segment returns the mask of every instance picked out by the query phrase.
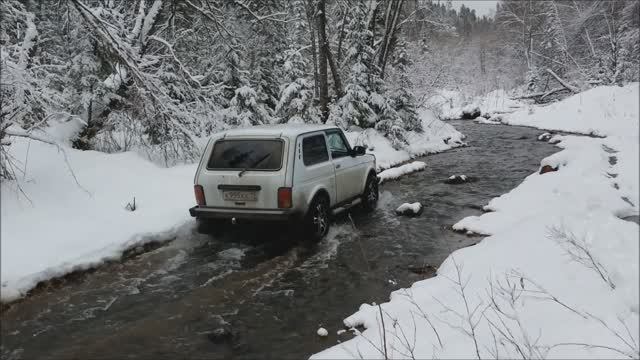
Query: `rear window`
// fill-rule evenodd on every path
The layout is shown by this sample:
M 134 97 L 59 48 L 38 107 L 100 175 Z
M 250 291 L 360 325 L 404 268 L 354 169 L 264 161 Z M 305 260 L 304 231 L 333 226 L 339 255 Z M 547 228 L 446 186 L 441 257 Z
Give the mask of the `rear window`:
M 281 169 L 283 148 L 283 141 L 279 140 L 219 140 L 215 144 L 207 166 L 208 169 L 243 169 L 266 170 L 276 170 Z
M 329 157 L 325 140 L 324 135 L 318 135 L 314 136 L 311 136 L 303 139 L 303 163 L 307 166 L 323 162 L 328 161 Z

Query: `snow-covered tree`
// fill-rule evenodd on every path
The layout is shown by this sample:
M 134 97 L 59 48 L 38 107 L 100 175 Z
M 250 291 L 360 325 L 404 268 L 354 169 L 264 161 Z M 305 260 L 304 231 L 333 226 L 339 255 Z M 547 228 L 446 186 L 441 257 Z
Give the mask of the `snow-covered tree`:
M 308 67 L 304 58 L 298 49 L 292 48 L 284 52 L 282 68 L 281 73 L 286 77 L 286 81 L 282 84 L 278 103 L 276 107 L 276 113 L 281 118 L 281 122 L 306 123 L 313 123 L 320 122 L 320 115 L 316 106 L 314 106 L 314 97 L 313 82 L 305 76 L 305 72 Z

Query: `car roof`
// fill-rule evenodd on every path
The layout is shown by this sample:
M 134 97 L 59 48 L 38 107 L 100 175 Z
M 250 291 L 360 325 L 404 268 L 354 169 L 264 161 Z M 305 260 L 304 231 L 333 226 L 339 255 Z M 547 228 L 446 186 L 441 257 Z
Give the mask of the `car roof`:
M 243 128 L 238 128 L 221 132 L 220 135 L 224 137 L 266 136 L 281 137 L 295 137 L 301 134 L 312 132 L 338 128 L 334 125 L 314 124 L 279 124 L 277 125 L 261 125 Z

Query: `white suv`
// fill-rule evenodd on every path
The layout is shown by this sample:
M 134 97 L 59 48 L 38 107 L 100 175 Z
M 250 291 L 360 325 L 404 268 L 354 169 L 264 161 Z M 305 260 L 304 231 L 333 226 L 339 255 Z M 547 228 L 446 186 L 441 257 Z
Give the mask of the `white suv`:
M 231 130 L 217 134 L 210 139 L 200 161 L 195 177 L 194 189 L 197 205 L 189 210 L 191 215 L 197 219 L 199 231 L 204 233 L 215 232 L 228 224 L 234 224 L 248 220 L 291 221 L 302 224 L 306 233 L 315 240 L 322 238 L 329 231 L 329 214 L 344 210 L 360 203 L 368 211 L 375 208 L 378 198 L 378 181 L 374 155 L 365 153 L 365 147 L 358 146 L 351 148 L 342 130 L 334 126 L 322 125 L 270 125 Z

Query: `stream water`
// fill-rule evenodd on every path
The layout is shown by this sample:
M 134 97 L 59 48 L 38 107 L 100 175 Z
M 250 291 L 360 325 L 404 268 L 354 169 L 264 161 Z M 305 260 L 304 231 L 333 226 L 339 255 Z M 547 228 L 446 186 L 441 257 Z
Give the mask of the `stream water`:
M 425 170 L 382 185 L 380 204 L 374 213 L 339 217 L 326 238 L 318 244 L 309 244 L 290 237 L 277 227 L 242 228 L 218 239 L 196 234 L 191 230 L 166 245 L 117 263 L 111 263 L 44 289 L 5 310 L 1 316 L 2 343 L 0 353 L 3 359 L 35 358 L 305 358 L 346 338 L 336 334 L 344 318 L 356 311 L 360 304 L 387 301 L 391 291 L 434 275 L 434 270 L 453 250 L 474 244 L 482 238 L 451 232 L 450 226 L 465 216 L 481 214 L 481 208 L 492 198 L 509 191 L 538 168 L 540 160 L 559 149 L 535 139 L 540 130 L 518 127 L 479 125 L 469 121 L 450 121 L 454 126 L 466 135 L 469 146 L 422 158 L 428 165 Z M 398 217 L 393 210 L 402 203 L 417 201 L 426 206 L 422 215 L 416 218 Z M 448 186 L 444 180 L 455 173 L 476 177 L 477 182 Z M 315 334 L 319 326 L 329 329 L 329 336 L 322 338 Z

